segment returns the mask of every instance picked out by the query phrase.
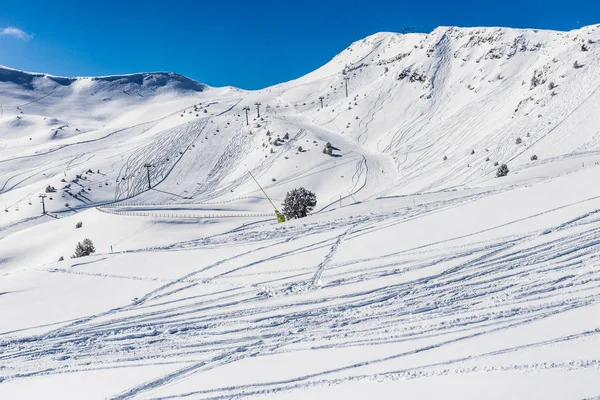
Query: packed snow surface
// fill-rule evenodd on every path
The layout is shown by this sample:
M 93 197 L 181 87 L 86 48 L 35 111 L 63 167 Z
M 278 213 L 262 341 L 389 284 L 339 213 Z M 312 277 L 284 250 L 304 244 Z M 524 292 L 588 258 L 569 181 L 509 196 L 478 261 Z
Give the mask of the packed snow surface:
M 0 399 L 203 399 L 258 398 L 296 399 L 433 398 L 477 399 L 488 398 L 600 399 L 600 34 L 600 24 L 569 32 L 486 28 L 441 27 L 428 34 L 379 33 L 349 46 L 323 67 L 294 81 L 251 92 L 231 87 L 215 88 L 166 72 L 87 78 L 67 78 L 0 68 Z M 277 224 L 271 200 L 279 210 L 287 191 L 302 186 L 316 193 L 318 204 L 309 217 Z M 76 243 L 91 238 L 96 254 L 71 259 Z M 499 165 L 508 164 L 508 176 L 496 178 Z M 269 195 L 267 200 L 249 171 Z M 41 193 L 47 214 L 42 215 Z

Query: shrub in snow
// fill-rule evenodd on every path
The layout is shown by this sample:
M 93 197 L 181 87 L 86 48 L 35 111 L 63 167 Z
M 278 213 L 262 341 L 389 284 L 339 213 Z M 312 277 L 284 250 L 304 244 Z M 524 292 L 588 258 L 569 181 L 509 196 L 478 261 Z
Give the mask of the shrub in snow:
M 471 152 L 471 154 L 472 156 L 475 152 L 473 149 Z
M 62 256 L 58 259 L 59 263 L 60 261 L 64 261 L 64 257 Z
M 534 161 L 538 159 L 537 154 L 536 156 L 535 154 L 531 156 L 531 161 Z
M 546 82 L 546 78 L 543 70 L 538 70 L 536 69 L 532 77 L 531 81 L 530 90 L 534 88 L 539 85 L 543 84 Z
M 498 169 L 496 175 L 498 177 L 503 177 L 507 175 L 509 171 L 509 170 L 506 164 L 502 164 Z
M 499 164 L 500 163 L 496 162 L 495 161 L 494 166 L 498 166 Z
M 443 161 L 445 161 L 449 158 L 446 156 L 445 156 L 443 157 Z
M 522 142 L 522 140 L 519 136 L 516 140 L 516 144 L 521 144 Z
M 76 225 L 76 229 L 78 229 L 82 227 L 83 225 L 83 223 L 81 222 L 77 222 Z
M 316 195 L 312 192 L 302 187 L 300 188 L 294 189 L 287 193 L 283 205 L 283 212 L 287 219 L 298 218 L 302 218 L 307 216 L 309 212 L 317 205 Z
M 91 254 L 95 253 L 95 248 L 91 240 L 87 238 L 82 241 L 84 242 L 79 242 L 76 246 L 75 252 L 73 256 L 70 257 L 72 258 L 77 258 L 91 255 Z

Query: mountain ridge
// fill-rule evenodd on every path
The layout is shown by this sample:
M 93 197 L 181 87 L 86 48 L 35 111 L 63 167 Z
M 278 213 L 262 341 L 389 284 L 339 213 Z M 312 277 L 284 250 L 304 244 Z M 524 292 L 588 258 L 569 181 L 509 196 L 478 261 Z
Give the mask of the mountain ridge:
M 332 60 L 339 56 L 346 51 L 359 44 L 376 40 L 392 39 L 412 36 L 422 38 L 437 35 L 441 33 L 463 32 L 464 33 L 481 33 L 486 31 L 505 32 L 537 33 L 560 34 L 572 34 L 600 27 L 600 23 L 566 31 L 548 29 L 526 28 L 518 28 L 495 26 L 476 26 L 472 27 L 454 26 L 439 26 L 429 33 L 416 32 L 404 33 L 389 31 L 383 31 L 374 33 L 351 43 L 344 49 L 333 57 Z M 89 79 L 101 81 L 127 80 L 138 81 L 154 77 L 168 77 L 180 80 L 191 81 L 197 84 L 198 90 L 202 90 L 211 87 L 206 84 L 188 77 L 182 74 L 172 71 L 152 71 L 107 75 L 95 75 L 87 76 L 83 75 L 69 76 L 56 75 L 40 72 L 34 72 L 22 70 L 2 65 L 0 65 L 0 82 L 7 82 L 7 77 L 11 74 L 17 73 L 21 75 L 27 75 L 33 78 L 46 78 L 54 80 L 58 83 L 63 82 L 72 82 L 78 79 Z M 251 91 L 258 91 L 268 89 L 269 87 L 278 86 L 285 83 L 285 82 L 259 89 Z M 301 78 L 301 77 L 290 80 L 296 80 Z M 245 89 L 238 88 L 240 91 Z

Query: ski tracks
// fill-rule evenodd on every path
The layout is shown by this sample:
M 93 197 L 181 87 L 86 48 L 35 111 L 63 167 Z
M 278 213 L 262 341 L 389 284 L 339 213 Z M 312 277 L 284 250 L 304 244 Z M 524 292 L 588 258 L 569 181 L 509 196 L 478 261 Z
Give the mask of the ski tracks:
M 315 289 L 319 286 L 321 286 L 321 278 L 323 273 L 325 269 L 331 262 L 337 252 L 338 249 L 347 235 L 349 235 L 355 227 L 354 225 L 348 229 L 344 231 L 341 235 L 339 235 L 322 262 L 318 265 L 316 270 L 314 274 L 308 284 L 308 289 Z

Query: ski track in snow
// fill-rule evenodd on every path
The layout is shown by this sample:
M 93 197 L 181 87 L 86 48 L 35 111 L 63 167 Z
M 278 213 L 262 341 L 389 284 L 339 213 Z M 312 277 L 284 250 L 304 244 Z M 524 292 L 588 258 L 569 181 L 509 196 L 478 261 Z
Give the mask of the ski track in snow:
M 76 321 L 40 336 L 11 337 L 3 333 L 0 345 L 4 380 L 24 379 L 34 376 L 173 362 L 182 364 L 180 369 L 132 388 L 110 398 L 123 399 L 152 395 L 156 398 L 193 398 L 214 399 L 235 395 L 249 396 L 358 379 L 400 379 L 481 371 L 473 367 L 457 367 L 460 363 L 599 334 L 600 330 L 581 332 L 581 334 L 414 368 L 373 374 L 362 374 L 361 368 L 424 352 L 530 323 L 572 310 L 597 304 L 600 299 L 600 274 L 588 265 L 600 248 L 600 220 L 592 213 L 555 227 L 553 233 L 564 233 L 554 240 L 549 231 L 542 234 L 547 240 L 533 245 L 540 237 L 539 232 L 453 248 L 450 242 L 421 261 L 418 255 L 427 249 L 414 249 L 382 258 L 359 260 L 337 265 L 334 258 L 341 244 L 383 228 L 382 220 L 389 226 L 405 222 L 412 214 L 408 211 L 399 215 L 384 213 L 380 216 L 362 217 L 334 238 L 325 257 L 311 276 L 309 271 L 291 275 L 291 286 L 308 282 L 307 289 L 319 287 L 318 296 L 302 299 L 303 291 L 289 290 L 290 282 L 268 281 L 247 286 L 226 282 L 244 268 L 231 261 L 252 254 L 255 260 L 248 265 L 251 271 L 274 256 L 261 259 L 261 253 L 279 248 L 283 242 L 266 243 L 248 251 L 205 267 L 167 283 L 130 304 Z M 296 352 L 288 344 L 318 351 L 322 350 L 415 341 L 430 338 L 431 344 L 413 350 L 282 381 L 187 393 L 171 397 L 154 394 L 158 390 L 228 363 L 234 363 L 250 355 L 264 356 Z M 575 360 L 567 363 L 511 365 L 487 365 L 484 370 L 505 370 L 597 368 L 599 360 Z M 415 280 L 393 284 L 381 283 L 368 290 L 359 289 L 367 282 L 376 282 L 400 271 L 405 272 L 421 270 L 424 276 Z M 198 285 L 230 288 L 216 291 L 209 299 L 185 297 L 185 293 Z M 310 224 L 291 235 L 287 240 L 321 234 Z M 228 264 L 232 272 L 196 279 L 197 275 Z M 72 269 L 47 269 L 48 273 L 87 274 L 83 264 Z M 99 279 L 145 279 L 139 277 L 104 274 L 90 274 Z M 436 272 L 427 269 L 449 262 L 455 265 Z M 291 297 L 286 303 L 270 306 L 271 299 Z M 335 288 L 344 289 L 344 296 L 331 295 Z M 175 361 L 182 357 L 198 361 Z

